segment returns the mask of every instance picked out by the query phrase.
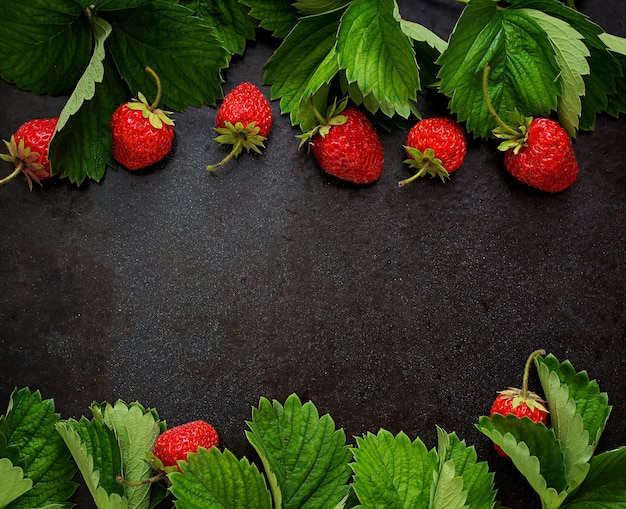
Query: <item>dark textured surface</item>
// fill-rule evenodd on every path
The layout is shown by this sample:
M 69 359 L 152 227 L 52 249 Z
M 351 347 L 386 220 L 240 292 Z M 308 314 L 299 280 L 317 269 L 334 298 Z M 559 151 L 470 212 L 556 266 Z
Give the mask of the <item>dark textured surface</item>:
M 529 352 L 540 346 L 595 378 L 615 406 L 600 444 L 601 451 L 626 444 L 626 262 L 626 166 L 623 160 L 624 118 L 599 117 L 595 132 L 581 134 L 574 144 L 581 176 L 571 189 L 554 197 L 531 191 L 507 177 L 494 144 L 471 140 L 466 162 L 447 184 L 427 180 L 399 189 L 395 183 L 409 174 L 402 163 L 405 132 L 381 133 L 387 164 L 379 183 L 365 188 L 350 187 L 325 176 L 305 152 L 297 150 L 296 132 L 274 102 L 275 124 L 264 155 L 245 156 L 212 174 L 203 169 L 226 154 L 213 141 L 216 108 L 193 109 L 176 115 L 177 137 L 173 154 L 150 171 L 109 170 L 103 182 L 78 188 L 58 181 L 30 192 L 21 177 L 0 189 L 0 404 L 4 407 L 14 387 L 30 386 L 53 400 L 64 419 L 87 414 L 91 401 L 123 399 L 155 407 L 171 426 L 197 417 L 211 421 L 221 434 L 221 444 L 239 455 L 254 456 L 244 437 L 245 421 L 261 396 L 283 401 L 292 391 L 312 401 L 351 437 L 382 428 L 421 437 L 430 448 L 436 444 L 435 424 L 459 434 L 495 469 L 499 500 L 513 508 L 539 507 L 538 499 L 508 461 L 500 459 L 473 425 L 488 409 L 496 391 L 520 383 L 522 366 Z M 58 115 L 63 98 L 36 97 L 0 82 L 0 137 L 7 138 L 27 118 Z M 453 2 L 400 2 L 402 16 L 421 22 L 447 39 L 462 6 Z M 262 84 L 262 66 L 273 51 L 272 41 L 259 40 L 224 73 L 226 93 L 244 79 Z M 576 3 L 609 32 L 626 36 L 625 13 L 621 0 Z M 419 105 L 426 115 L 437 112 L 438 104 L 422 97 Z M 82 490 L 76 496 L 80 508 L 91 506 Z

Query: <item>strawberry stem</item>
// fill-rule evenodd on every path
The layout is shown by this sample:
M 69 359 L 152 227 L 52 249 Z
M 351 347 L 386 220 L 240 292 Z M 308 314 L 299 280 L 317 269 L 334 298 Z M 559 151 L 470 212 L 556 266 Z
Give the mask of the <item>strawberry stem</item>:
M 165 477 L 166 473 L 164 472 L 160 472 L 154 476 L 144 480 L 140 481 L 136 481 L 134 482 L 125 480 L 120 474 L 116 475 L 116 479 L 118 483 L 124 486 L 134 487 L 138 487 L 150 484 L 154 484 L 154 483 L 159 481 Z
M 526 362 L 524 372 L 522 387 L 522 391 L 521 396 L 522 400 L 525 400 L 527 395 L 529 374 L 531 364 L 537 356 L 541 355 L 545 355 L 546 351 L 542 349 L 538 349 L 531 353 Z
M 241 151 L 243 144 L 242 138 L 238 137 L 230 153 L 219 162 L 213 165 L 208 165 L 206 169 L 212 171 L 222 166 L 232 159 L 233 157 Z
M 312 99 L 311 98 L 310 105 L 312 110 L 316 118 L 319 122 L 322 125 L 326 125 L 328 122 L 328 120 L 324 118 L 316 107 Z
M 482 84 L 483 96 L 489 112 L 492 116 L 498 125 L 506 132 L 510 134 L 515 136 L 519 136 L 519 132 L 510 126 L 505 123 L 498 115 L 490 99 L 488 91 L 488 82 L 490 71 L 490 67 L 487 62 L 483 70 Z
M 0 185 L 3 185 L 11 180 L 17 176 L 22 171 L 23 167 L 23 163 L 21 161 L 15 166 L 15 170 L 9 175 L 0 180 Z
M 157 92 L 156 97 L 153 103 L 149 106 L 149 110 L 153 113 L 158 106 L 161 99 L 162 93 L 162 87 L 160 79 L 156 73 L 149 66 L 145 66 L 145 71 L 149 73 L 154 79 L 156 83 L 157 87 Z

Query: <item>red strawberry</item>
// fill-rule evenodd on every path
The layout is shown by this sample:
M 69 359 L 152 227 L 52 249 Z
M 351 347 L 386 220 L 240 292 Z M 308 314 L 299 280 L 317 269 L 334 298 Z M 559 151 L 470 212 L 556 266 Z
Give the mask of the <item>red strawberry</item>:
M 250 150 L 260 153 L 265 141 L 269 135 L 273 124 L 273 114 L 270 104 L 259 88 L 247 81 L 236 86 L 225 98 L 218 110 L 216 118 L 216 131 L 219 135 L 214 139 L 219 143 L 227 145 L 233 145 L 231 152 L 217 164 L 207 166 L 207 170 L 213 170 L 223 165 L 234 157 L 238 157 L 243 149 Z
M 536 350 L 529 356 L 525 366 L 522 389 L 512 388 L 499 392 L 492 406 L 490 413 L 490 417 L 497 413 L 504 416 L 512 414 L 520 418 L 525 417 L 530 418 L 533 422 L 546 424 L 548 411 L 544 405 L 545 401 L 536 394 L 527 390 L 529 372 L 531 364 L 536 356 L 545 354 L 545 350 Z M 494 447 L 498 454 L 504 457 L 508 457 L 498 445 L 494 443 Z
M 504 157 L 504 164 L 509 173 L 518 180 L 539 190 L 551 193 L 560 192 L 571 186 L 578 176 L 578 166 L 570 137 L 562 126 L 554 120 L 546 118 L 531 119 L 527 128 L 526 135 L 519 139 L 517 146 L 506 150 Z
M 331 105 L 325 119 L 312 104 L 311 106 L 319 123 L 309 131 L 299 136 L 302 140 L 300 146 L 307 141 L 319 166 L 327 173 L 342 180 L 356 184 L 370 184 L 376 181 L 382 173 L 384 166 L 384 151 L 379 138 L 372 124 L 366 115 L 355 107 L 346 107 L 347 101 L 343 100 L 337 106 L 336 102 Z
M 427 175 L 432 177 L 439 176 L 443 182 L 453 172 L 460 168 L 465 158 L 467 150 L 467 144 L 464 128 L 453 119 L 448 117 L 436 117 L 422 120 L 416 123 L 409 132 L 405 148 L 408 159 L 403 162 L 418 170 L 413 176 L 397 183 L 402 186 L 420 177 Z
M 164 468 L 171 467 L 178 467 L 178 460 L 186 461 L 188 453 L 197 451 L 199 447 L 209 449 L 214 446 L 217 446 L 219 441 L 218 435 L 215 429 L 205 421 L 198 420 L 178 426 L 169 429 L 158 436 L 153 447 L 153 454 L 161 461 Z
M 9 142 L 4 141 L 9 151 L 9 155 L 0 154 L 0 159 L 15 164 L 15 171 L 0 181 L 0 184 L 4 184 L 22 172 L 25 176 L 30 189 L 32 190 L 32 180 L 41 185 L 41 181 L 52 177 L 48 154 L 49 144 L 58 123 L 58 118 L 45 118 L 28 121 L 18 128 Z
M 146 67 L 146 71 L 152 75 L 157 84 L 157 95 L 155 100 L 150 106 L 141 92 L 138 93 L 139 100 L 125 103 L 118 107 L 112 116 L 110 124 L 113 146 L 113 155 L 118 162 L 130 170 L 135 170 L 147 167 L 163 159 L 171 150 L 174 137 L 174 121 L 167 116 L 170 113 L 157 108 L 162 92 L 160 80 L 151 68 Z

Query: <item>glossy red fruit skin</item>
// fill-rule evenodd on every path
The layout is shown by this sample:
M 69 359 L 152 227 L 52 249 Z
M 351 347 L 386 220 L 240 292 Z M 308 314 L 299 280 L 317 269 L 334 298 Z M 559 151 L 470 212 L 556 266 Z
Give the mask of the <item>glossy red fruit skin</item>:
M 49 144 L 58 123 L 58 118 L 44 118 L 42 119 L 35 119 L 27 122 L 20 126 L 14 134 L 16 144 L 20 144 L 20 140 L 24 139 L 24 147 L 30 147 L 31 153 L 36 152 L 40 154 L 35 161 L 43 167 L 30 170 L 41 180 L 45 180 L 51 178 L 51 172 L 50 163 L 48 157 Z
M 112 116 L 110 124 L 112 136 L 113 155 L 116 160 L 129 170 L 136 170 L 150 166 L 160 161 L 171 151 L 175 134 L 173 126 L 164 123 L 161 129 L 154 128 L 146 117 L 145 119 L 141 111 L 128 108 L 127 103 L 119 106 Z
M 231 92 L 227 94 L 219 108 L 216 117 L 216 127 L 221 128 L 226 127 L 225 123 L 229 122 L 234 125 L 239 121 L 245 127 L 254 121 L 259 130 L 258 135 L 267 138 L 272 128 L 273 122 L 273 114 L 271 106 L 266 98 L 259 88 L 249 82 L 243 82 L 234 88 Z
M 370 184 L 374 182 L 381 176 L 384 166 L 384 151 L 379 138 L 372 124 L 365 114 L 356 108 L 348 107 L 339 114 L 347 117 L 347 121 L 343 124 L 331 127 L 329 132 L 323 137 L 318 133 L 314 135 L 311 141 L 311 149 L 320 167 L 329 174 L 346 181 L 357 184 Z
M 494 402 L 490 411 L 490 417 L 497 413 L 503 416 L 512 414 L 520 418 L 525 417 L 529 417 L 533 422 L 547 424 L 547 411 L 536 407 L 531 409 L 526 403 L 521 402 L 514 407 L 513 405 L 514 399 L 503 394 L 499 394 L 494 401 Z M 493 446 L 500 456 L 504 457 L 508 457 L 500 447 L 496 444 Z
M 564 190 L 571 186 L 578 176 L 578 165 L 570 137 L 560 124 L 554 120 L 546 118 L 534 118 L 530 125 L 526 143 L 516 155 L 511 149 L 504 154 L 504 164 L 508 172 L 519 181 L 542 191 L 550 193 L 556 193 Z
M 153 454 L 160 459 L 164 467 L 176 466 L 179 460 L 186 461 L 188 453 L 197 451 L 199 447 L 208 449 L 219 444 L 219 438 L 215 429 L 205 421 L 197 420 L 178 426 L 169 429 L 158 436 L 153 447 Z
M 407 137 L 406 146 L 417 149 L 423 153 L 429 148 L 433 150 L 436 157 L 441 160 L 443 167 L 450 173 L 459 169 L 464 161 L 467 151 L 467 144 L 465 132 L 462 126 L 452 118 L 446 117 L 433 117 L 418 121 L 410 130 Z M 406 151 L 407 156 L 411 157 L 410 153 Z

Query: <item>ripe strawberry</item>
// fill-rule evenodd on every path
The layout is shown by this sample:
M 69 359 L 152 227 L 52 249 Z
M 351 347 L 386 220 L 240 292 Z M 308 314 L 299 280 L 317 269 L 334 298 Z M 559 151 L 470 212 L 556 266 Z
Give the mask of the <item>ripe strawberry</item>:
M 110 125 L 112 135 L 113 153 L 115 160 L 130 170 L 135 170 L 147 167 L 163 159 L 171 150 L 174 137 L 174 121 L 167 116 L 170 113 L 157 108 L 162 92 L 160 80 L 151 68 L 146 67 L 146 71 L 153 76 L 157 85 L 157 95 L 155 100 L 150 106 L 142 93 L 138 93 L 139 100 L 125 103 L 118 107 L 111 118 Z
M 215 429 L 205 421 L 198 420 L 178 426 L 169 429 L 158 436 L 153 447 L 153 455 L 160 460 L 164 468 L 171 467 L 177 467 L 179 471 L 178 464 L 179 460 L 186 461 L 188 453 L 197 451 L 199 447 L 208 449 L 213 446 L 217 446 L 219 441 L 218 435 Z
M 525 417 L 530 418 L 533 422 L 546 424 L 548 411 L 544 404 L 544 400 L 536 394 L 528 390 L 528 377 L 531 364 L 536 356 L 545 354 L 545 350 L 535 350 L 528 358 L 525 366 L 522 389 L 512 388 L 499 392 L 492 406 L 490 413 L 490 417 L 497 413 L 504 416 L 512 414 L 520 418 Z M 498 454 L 504 457 L 508 457 L 498 444 L 493 445 Z
M 465 158 L 467 150 L 466 136 L 463 127 L 450 117 L 436 117 L 421 120 L 414 125 L 409 132 L 406 144 L 404 148 L 408 157 L 404 162 L 413 168 L 419 170 L 413 176 L 398 183 L 400 187 L 420 177 L 427 175 L 432 177 L 439 176 L 443 182 L 453 172 L 460 168 Z
M 509 173 L 519 181 L 545 192 L 554 193 L 562 191 L 571 186 L 578 176 L 578 165 L 569 135 L 559 123 L 554 120 L 546 118 L 536 118 L 531 120 L 527 127 L 525 136 L 519 139 L 517 146 L 506 150 L 504 157 L 504 164 Z
M 264 148 L 264 142 L 270 134 L 273 122 L 273 114 L 270 104 L 259 88 L 247 81 L 236 86 L 225 98 L 217 112 L 215 130 L 219 135 L 214 139 L 219 143 L 227 145 L 233 145 L 231 152 L 217 164 L 207 166 L 207 170 L 213 170 L 223 165 L 234 157 L 238 157 L 243 149 L 250 150 L 261 153 L 260 148 Z
M 0 180 L 0 184 L 4 184 L 22 172 L 25 176 L 29 187 L 32 191 L 32 180 L 41 185 L 41 181 L 48 179 L 52 176 L 48 154 L 49 144 L 58 123 L 58 118 L 45 118 L 32 120 L 22 124 L 12 136 L 10 141 L 3 140 L 9 151 L 8 155 L 0 153 L 0 159 L 15 164 L 15 170 L 8 176 Z
M 370 184 L 376 181 L 382 173 L 384 166 L 384 151 L 379 138 L 372 124 L 366 115 L 355 107 L 346 107 L 348 100 L 343 100 L 338 105 L 335 101 L 329 108 L 325 119 L 319 112 L 312 103 L 311 107 L 319 124 L 308 131 L 299 136 L 301 140 L 300 146 L 308 141 L 315 158 L 320 167 L 329 174 L 342 180 L 356 184 Z

